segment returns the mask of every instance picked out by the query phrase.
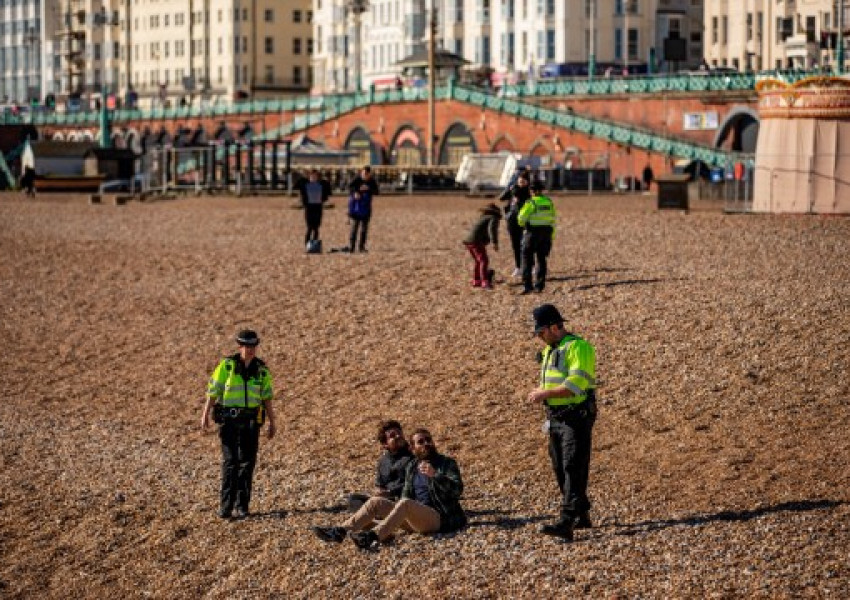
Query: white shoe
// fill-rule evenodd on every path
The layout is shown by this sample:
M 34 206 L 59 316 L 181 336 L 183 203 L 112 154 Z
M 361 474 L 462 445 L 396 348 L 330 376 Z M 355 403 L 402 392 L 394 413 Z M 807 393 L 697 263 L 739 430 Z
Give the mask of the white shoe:
M 519 268 L 515 268 L 512 274 L 512 277 L 516 278 L 521 276 L 521 271 Z

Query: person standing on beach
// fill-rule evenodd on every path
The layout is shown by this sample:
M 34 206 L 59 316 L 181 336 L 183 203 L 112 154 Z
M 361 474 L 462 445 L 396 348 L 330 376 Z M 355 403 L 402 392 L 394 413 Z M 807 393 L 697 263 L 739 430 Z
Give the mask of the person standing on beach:
M 221 483 L 219 517 L 230 520 L 235 507 L 237 518 L 246 518 L 249 514 L 253 476 L 258 452 L 260 427 L 268 420 L 267 436 L 270 440 L 275 435 L 275 416 L 272 406 L 273 391 L 271 374 L 265 363 L 255 355 L 260 340 L 253 330 L 242 330 L 236 336 L 239 352 L 223 359 L 210 377 L 200 425 L 202 430 L 207 430 L 211 414 L 218 427 L 222 453 Z
M 362 169 L 361 174 L 356 177 L 349 186 L 350 195 L 348 209 L 348 214 L 351 224 L 349 247 L 349 252 L 354 253 L 357 247 L 361 253 L 367 252 L 366 243 L 368 232 L 368 228 L 372 212 L 372 198 L 379 193 L 378 185 L 371 172 L 371 167 L 367 165 Z M 359 234 L 359 245 L 355 246 Z

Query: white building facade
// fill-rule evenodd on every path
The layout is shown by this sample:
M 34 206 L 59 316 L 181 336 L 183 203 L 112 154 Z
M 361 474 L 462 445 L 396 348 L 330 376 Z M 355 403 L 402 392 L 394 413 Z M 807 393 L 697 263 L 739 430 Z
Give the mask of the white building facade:
M 850 25 L 850 2 L 843 0 L 705 0 L 706 60 L 713 66 L 725 66 L 742 70 L 835 68 L 837 59 L 838 33 L 842 18 L 845 29 Z
M 434 8 L 438 45 L 468 60 L 470 70 L 491 69 L 496 75 L 495 80 L 567 73 L 571 69 L 553 67 L 557 65 L 571 65 L 578 71 L 593 58 L 598 65 L 639 72 L 695 68 L 703 62 L 703 0 L 465 0 L 314 0 L 317 49 L 314 62 L 316 91 L 332 92 L 349 91 L 357 86 L 353 77 L 359 53 L 362 86 L 389 83 L 401 70 L 394 64 L 428 42 L 429 16 Z

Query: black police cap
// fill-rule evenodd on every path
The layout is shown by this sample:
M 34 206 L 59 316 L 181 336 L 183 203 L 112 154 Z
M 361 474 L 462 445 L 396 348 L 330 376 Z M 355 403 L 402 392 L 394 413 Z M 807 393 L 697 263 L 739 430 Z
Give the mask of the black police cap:
M 260 341 L 256 333 L 252 330 L 241 330 L 237 335 L 236 340 L 239 345 L 244 346 L 257 346 Z
M 534 328 L 535 335 L 545 328 L 556 324 L 560 324 L 564 322 L 563 317 L 555 306 L 551 304 L 544 304 L 537 307 L 533 310 Z

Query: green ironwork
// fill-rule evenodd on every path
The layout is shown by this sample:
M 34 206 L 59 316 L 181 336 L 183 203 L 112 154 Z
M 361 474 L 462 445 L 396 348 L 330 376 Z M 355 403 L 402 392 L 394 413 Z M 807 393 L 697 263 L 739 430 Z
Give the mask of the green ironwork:
M 699 159 L 713 166 L 724 165 L 735 159 L 735 155 L 726 151 L 660 135 L 653 132 L 610 121 L 567 113 L 563 113 L 534 104 L 514 99 L 501 101 L 501 107 L 489 97 L 484 97 L 479 91 L 460 86 L 455 86 L 455 100 L 548 124 L 555 124 L 560 127 L 573 130 L 590 136 L 629 147 L 634 147 L 689 160 Z

